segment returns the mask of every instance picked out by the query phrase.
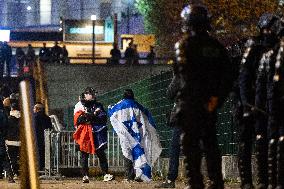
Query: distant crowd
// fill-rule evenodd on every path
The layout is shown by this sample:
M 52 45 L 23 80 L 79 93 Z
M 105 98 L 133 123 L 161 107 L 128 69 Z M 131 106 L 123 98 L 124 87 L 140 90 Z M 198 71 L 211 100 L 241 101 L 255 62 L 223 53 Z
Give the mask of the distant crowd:
M 65 45 L 62 47 L 59 46 L 57 41 L 55 41 L 54 46 L 50 48 L 46 47 L 46 43 L 43 43 L 43 47 L 39 49 L 39 60 L 43 62 L 51 62 L 56 63 L 65 64 L 69 63 L 68 54 L 68 52 Z M 23 73 L 28 72 L 31 70 L 32 66 L 35 61 L 35 52 L 31 44 L 28 44 L 27 52 L 25 53 L 23 49 L 19 46 L 16 50 L 16 60 L 18 71 L 18 75 L 22 75 Z
M 142 63 L 138 60 L 146 60 L 142 62 L 149 64 L 155 64 L 156 54 L 154 50 L 154 46 L 150 46 L 150 51 L 145 57 L 141 57 L 137 49 L 137 44 L 135 44 L 131 41 L 125 51 L 123 56 L 119 48 L 117 43 L 113 43 L 113 47 L 110 51 L 110 57 L 107 63 L 113 65 L 122 64 L 123 61 L 127 65 L 138 65 Z M 39 50 L 38 56 L 41 62 L 45 62 L 61 64 L 69 64 L 70 60 L 68 57 L 68 51 L 65 45 L 61 47 L 56 40 L 53 47 L 47 47 L 46 43 L 43 43 L 43 46 Z M 28 44 L 27 48 L 17 47 L 15 53 L 15 58 L 17 74 L 19 76 L 21 76 L 25 73 L 32 73 L 32 68 L 36 58 L 35 48 L 30 44 Z M 13 65 L 12 60 L 13 52 L 12 48 L 6 41 L 4 42 L 0 41 L 0 78 L 2 78 L 5 71 L 6 78 L 11 76 L 11 72 Z
M 69 63 L 68 52 L 65 45 L 62 47 L 59 46 L 57 40 L 54 44 L 54 46 L 50 48 L 46 47 L 46 43 L 43 43 L 43 47 L 39 49 L 39 57 L 40 61 L 45 62 L 51 62 L 56 63 L 65 64 Z M 27 50 L 25 51 L 22 47 L 18 47 L 16 48 L 15 57 L 17 72 L 20 77 L 23 73 L 31 72 L 32 70 L 33 63 L 35 62 L 36 56 L 35 51 L 31 44 L 28 44 Z M 0 75 L 2 79 L 4 72 L 6 67 L 6 76 L 9 77 L 11 76 L 12 62 L 12 47 L 6 42 L 1 42 L 0 40 Z
M 118 47 L 118 45 L 117 43 L 113 43 L 113 49 L 111 49 L 110 53 L 111 57 L 109 62 L 108 63 L 113 65 L 117 65 L 120 64 L 120 59 L 125 59 L 125 64 L 128 65 L 139 65 L 139 59 L 141 58 L 137 49 L 137 44 L 135 44 L 132 42 L 130 42 L 124 53 L 124 57 L 122 57 L 121 52 Z M 154 64 L 154 63 L 156 56 L 155 52 L 154 51 L 154 47 L 152 46 L 150 46 L 150 52 L 147 54 L 146 59 L 148 64 Z

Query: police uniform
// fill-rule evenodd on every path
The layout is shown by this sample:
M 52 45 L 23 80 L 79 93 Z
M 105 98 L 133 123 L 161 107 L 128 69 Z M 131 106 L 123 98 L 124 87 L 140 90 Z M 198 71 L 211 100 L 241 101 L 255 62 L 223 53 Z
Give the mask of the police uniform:
M 181 91 L 178 95 L 177 100 L 177 115 L 178 121 L 177 125 L 181 126 L 184 132 L 184 136 L 182 140 L 182 146 L 185 157 L 187 174 L 189 181 L 189 187 L 193 189 L 200 189 L 204 188 L 203 177 L 200 170 L 202 153 L 204 152 L 207 163 L 208 176 L 210 180 L 209 188 L 224 188 L 224 184 L 221 171 L 221 155 L 218 146 L 216 134 L 216 119 L 217 121 L 216 107 L 209 109 L 210 99 L 218 98 L 218 107 L 221 106 L 232 86 L 235 73 L 225 48 L 215 39 L 209 35 L 210 23 L 207 15 L 207 11 L 205 7 L 200 5 L 191 5 L 184 8 L 182 16 L 185 21 L 185 36 L 176 46 L 177 51 L 178 73 L 181 80 Z M 201 149 L 201 141 L 203 147 Z
M 241 118 L 245 123 L 242 125 L 244 138 L 240 140 L 239 149 L 239 169 L 241 180 L 241 188 L 252 188 L 251 169 L 251 148 L 253 135 L 248 130 L 253 126 L 256 137 L 255 140 L 255 150 L 256 166 L 257 170 L 256 174 L 257 180 L 257 188 L 267 188 L 268 184 L 268 137 L 267 139 L 268 117 L 267 111 L 269 108 L 270 104 L 268 100 L 271 95 L 269 79 L 272 71 L 271 65 L 275 57 L 275 46 L 277 43 L 277 37 L 275 33 L 264 33 L 265 29 L 272 31 L 277 22 L 278 18 L 272 14 L 264 13 L 260 18 L 258 25 L 261 33 L 258 37 L 248 40 L 246 45 L 247 47 L 242 59 L 239 80 L 240 93 L 241 97 L 241 102 L 243 106 L 243 117 Z
M 269 76 L 268 101 L 268 125 L 269 133 L 268 131 L 269 143 L 268 158 L 269 188 L 275 188 L 280 189 L 284 187 L 284 97 L 284 82 L 283 78 L 284 74 L 283 60 L 284 56 L 283 52 L 284 50 L 284 38 L 282 37 L 278 46 L 277 50 L 277 54 L 275 60 L 271 66 L 271 71 Z

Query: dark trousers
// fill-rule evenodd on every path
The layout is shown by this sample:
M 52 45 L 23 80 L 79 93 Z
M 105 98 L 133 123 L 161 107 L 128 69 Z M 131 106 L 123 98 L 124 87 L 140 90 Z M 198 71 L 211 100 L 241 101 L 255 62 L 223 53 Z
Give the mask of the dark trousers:
M 168 180 L 174 181 L 176 180 L 178 176 L 179 160 L 181 148 L 180 139 L 180 135 L 181 137 L 182 132 L 181 128 L 174 127 L 173 130 L 173 134 L 171 143 L 171 147 L 170 156 L 169 164 L 168 177 L 167 175 Z
M 281 136 L 284 136 L 284 101 L 281 96 L 276 96 L 276 93 L 273 97 L 268 100 L 268 138 L 271 139 L 277 139 Z M 275 92 L 279 92 L 279 93 L 281 92 L 277 91 Z
M 104 150 L 105 149 L 97 149 L 96 152 L 96 154 L 99 159 L 100 167 L 103 174 L 104 175 L 108 173 L 108 164 L 106 154 Z M 81 160 L 82 170 L 82 174 L 83 176 L 88 175 L 89 175 L 89 170 L 88 163 L 89 153 L 83 152 L 81 152 L 82 155 Z
M 252 117 L 251 117 L 244 119 L 242 115 L 240 115 L 239 119 L 237 121 L 236 125 L 238 129 L 238 165 L 239 173 L 241 181 L 241 189 L 245 184 L 249 184 L 252 185 L 252 171 L 251 164 L 252 146 L 254 141 L 255 135 L 254 122 Z
M 8 171 L 8 173 L 9 177 L 13 178 L 14 174 L 20 175 L 19 174 L 19 157 L 20 153 L 19 148 L 18 146 L 8 146 L 7 162 L 5 166 Z
M 200 105 L 194 106 L 194 104 L 186 107 L 190 107 L 184 113 L 184 117 L 183 119 L 184 123 L 183 127 L 184 135 L 182 141 L 182 146 L 185 157 L 186 164 L 186 168 L 189 184 L 192 189 L 204 189 L 203 177 L 201 173 L 201 163 L 202 153 L 204 153 L 207 165 L 208 177 L 212 182 L 215 188 L 221 189 L 224 188 L 224 184 L 222 176 L 221 167 L 221 156 L 217 141 L 216 132 L 216 122 L 217 116 L 216 112 L 209 113 L 203 106 Z
M 22 77 L 24 72 L 23 73 L 24 69 L 23 71 L 24 64 L 24 60 L 18 60 L 17 58 L 17 62 L 18 68 L 17 73 L 18 77 Z
M 281 96 L 281 92 L 277 90 L 279 88 L 276 87 L 273 92 L 271 98 L 268 99 L 268 137 L 269 141 L 268 150 L 268 180 L 269 188 L 276 188 L 276 186 L 283 189 L 284 183 L 284 139 L 283 141 L 284 133 L 284 103 Z
M 4 62 L 1 62 L 0 60 L 0 79 L 2 80 L 3 79 L 4 69 Z
M 10 77 L 11 67 L 10 69 L 11 59 L 6 59 L 5 62 L 7 73 L 7 77 Z
M 4 139 L 2 137 L 0 132 L 0 178 L 2 178 L 2 175 L 4 167 L 4 163 L 6 152 Z
M 257 185 L 267 187 L 268 183 L 268 138 L 267 133 L 268 123 L 267 116 L 262 113 L 263 112 L 257 111 L 256 111 L 254 115 L 255 115 L 255 130 L 256 138 L 255 147 L 256 169 L 256 175 Z M 267 97 L 267 91 L 266 74 L 262 73 L 259 73 L 257 78 L 256 85 L 255 106 L 260 109 L 267 111 L 267 104 L 268 106 Z
M 127 159 L 129 158 L 124 157 L 125 169 L 125 175 L 128 180 L 134 180 L 135 177 L 135 173 L 132 160 Z
M 38 148 L 40 149 L 38 149 L 39 157 L 39 169 L 40 171 L 44 171 L 45 167 L 45 149 L 43 146 L 43 149 Z

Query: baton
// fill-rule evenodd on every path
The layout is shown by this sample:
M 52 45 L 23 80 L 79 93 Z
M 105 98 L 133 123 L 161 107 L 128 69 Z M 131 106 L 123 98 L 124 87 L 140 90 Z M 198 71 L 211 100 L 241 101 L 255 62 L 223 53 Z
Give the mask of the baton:
M 262 109 L 259 108 L 250 104 L 246 103 L 245 105 L 251 108 L 252 111 L 256 111 L 261 113 L 266 116 L 268 116 L 268 113 Z

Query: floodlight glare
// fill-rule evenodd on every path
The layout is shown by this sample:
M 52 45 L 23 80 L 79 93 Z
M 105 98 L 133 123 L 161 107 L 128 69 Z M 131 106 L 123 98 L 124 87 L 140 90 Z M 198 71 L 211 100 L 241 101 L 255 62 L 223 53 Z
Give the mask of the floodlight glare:
M 96 18 L 97 20 L 96 15 L 91 15 L 91 20 L 96 20 Z

